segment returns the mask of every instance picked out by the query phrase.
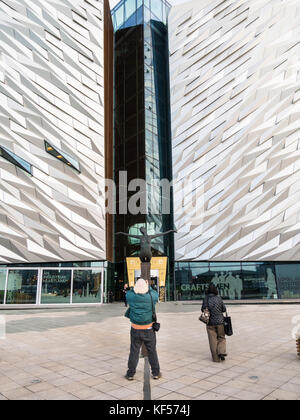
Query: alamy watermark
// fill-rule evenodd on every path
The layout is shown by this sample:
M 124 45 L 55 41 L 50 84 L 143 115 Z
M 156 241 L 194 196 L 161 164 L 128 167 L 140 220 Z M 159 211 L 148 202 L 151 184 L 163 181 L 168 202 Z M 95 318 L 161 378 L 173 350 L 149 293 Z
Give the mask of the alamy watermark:
M 143 214 L 147 215 L 152 214 L 168 215 L 172 213 L 187 217 L 192 224 L 200 224 L 204 214 L 204 181 L 200 178 L 195 178 L 191 176 L 173 180 L 163 179 L 152 179 L 148 181 L 139 178 L 133 179 L 128 182 L 128 173 L 120 170 L 118 180 L 118 187 L 112 179 L 105 179 L 105 185 L 106 197 L 105 212 L 109 214 L 129 214 L 134 215 Z M 173 210 L 172 207 L 172 197 L 174 197 Z

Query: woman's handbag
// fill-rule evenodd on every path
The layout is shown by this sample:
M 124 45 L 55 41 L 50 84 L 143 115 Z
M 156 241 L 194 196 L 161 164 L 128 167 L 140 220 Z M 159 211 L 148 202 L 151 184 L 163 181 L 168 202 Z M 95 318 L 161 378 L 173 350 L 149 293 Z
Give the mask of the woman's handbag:
M 210 317 L 210 311 L 208 309 L 204 309 L 204 312 L 200 315 L 199 320 L 207 325 L 209 321 Z
M 231 317 L 228 316 L 227 311 L 226 313 L 226 317 L 224 317 L 224 325 L 225 335 L 230 336 L 234 335 L 233 334 L 233 331 L 232 326 Z
M 152 306 L 152 320 L 153 322 L 152 327 L 155 332 L 158 332 L 160 328 L 160 323 L 157 322 L 157 318 L 153 302 L 152 296 L 150 291 L 150 287 L 149 290 L 149 292 L 151 300 Z
M 202 314 L 200 315 L 199 320 L 207 325 L 209 321 L 210 317 L 210 312 L 208 308 L 205 308 Z M 208 297 L 207 299 L 207 306 L 208 304 Z

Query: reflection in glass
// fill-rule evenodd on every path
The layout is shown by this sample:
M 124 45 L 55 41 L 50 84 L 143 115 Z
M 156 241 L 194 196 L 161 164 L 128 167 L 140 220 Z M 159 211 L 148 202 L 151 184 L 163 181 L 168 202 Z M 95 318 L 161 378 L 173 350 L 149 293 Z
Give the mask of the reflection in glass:
M 116 187 L 116 201 L 119 211 L 115 219 L 115 231 L 130 233 L 138 225 L 146 226 L 150 234 L 152 229 L 155 233 L 167 231 L 173 229 L 173 209 L 172 196 L 164 195 L 162 188 L 153 187 L 153 182 L 164 179 L 172 181 L 172 153 L 171 146 L 170 101 L 168 31 L 166 25 L 162 22 L 167 4 L 161 0 L 123 0 L 112 11 L 115 33 L 115 129 L 114 164 Z M 127 209 L 128 201 L 132 199 L 133 194 L 128 194 L 128 200 L 122 200 L 119 192 L 122 185 L 119 175 L 121 171 L 127 171 L 127 180 L 128 184 L 135 179 L 140 178 L 146 181 L 146 191 L 141 192 L 140 201 L 136 203 L 140 210 L 136 216 L 123 211 L 123 206 Z M 167 292 L 173 294 L 174 288 L 170 286 L 173 281 L 173 261 L 174 251 L 173 234 L 159 238 L 152 243 L 154 256 L 163 255 L 168 255 L 170 259 L 170 279 Z M 136 241 L 125 238 L 119 238 L 115 247 L 115 262 L 122 262 L 126 256 L 136 255 L 138 248 Z M 119 27 L 120 5 L 124 6 L 124 23 Z M 162 206 L 169 209 L 171 210 L 162 212 Z M 149 212 L 145 212 L 145 201 Z M 132 14 L 134 4 L 137 10 Z
M 206 262 L 206 266 L 190 269 L 189 268 L 187 263 L 180 263 L 180 271 L 176 270 L 176 294 L 178 300 L 198 300 L 204 298 L 207 287 L 210 282 L 210 278 L 208 269 L 208 265 Z
M 30 174 L 32 174 L 32 165 L 8 149 L 2 146 L 0 146 L 0 156 L 12 163 L 20 168 L 24 170 Z
M 151 0 L 151 7 L 152 17 L 153 19 L 157 18 L 161 21 L 163 20 L 162 9 L 163 3 L 160 1 L 162 0 Z
M 79 162 L 68 153 L 65 152 L 55 147 L 45 140 L 44 142 L 45 146 L 45 150 L 50 154 L 61 161 L 62 162 L 76 170 L 76 171 L 80 173 L 80 166 Z
M 42 282 L 41 301 L 42 304 L 52 304 L 70 303 L 71 276 L 71 270 L 43 270 Z
M 281 294 L 286 297 L 300 297 L 300 276 L 296 274 L 299 270 L 300 266 L 292 268 L 292 265 L 281 265 L 282 269 L 276 267 L 276 276 L 275 273 L 275 266 L 271 263 L 253 263 L 249 264 L 239 263 L 219 263 L 192 262 L 188 263 L 176 263 L 176 288 L 178 300 L 197 300 L 203 298 L 205 289 L 208 284 L 212 282 L 216 287 L 221 297 L 225 299 L 235 300 L 248 299 L 278 299 L 278 287 L 281 291 Z M 288 282 L 287 275 L 288 271 L 290 274 L 290 281 Z
M 124 21 L 124 5 L 123 3 L 115 12 L 115 17 L 116 27 L 118 28 L 123 25 Z
M 191 299 L 190 295 L 190 291 L 188 286 L 192 275 L 191 271 L 189 270 L 187 266 L 183 267 L 182 266 L 180 270 L 177 269 L 175 272 L 176 290 L 176 299 L 179 300 L 189 300 Z
M 300 264 L 276 264 L 276 274 L 278 286 L 279 298 L 283 299 L 296 298 L 300 298 Z
M 126 0 L 125 5 L 125 22 L 134 12 L 135 14 L 136 8 L 136 1 L 134 0 Z
M 231 299 L 242 299 L 243 281 L 241 275 L 241 271 L 240 264 L 228 266 L 216 266 L 212 263 L 210 267 L 211 273 L 211 282 L 215 285 L 218 290 L 219 294 L 222 298 Z
M 244 281 L 243 297 L 246 299 L 277 298 L 276 284 L 274 289 L 275 276 L 273 278 L 274 270 L 272 266 L 266 267 L 266 265 L 257 264 L 255 265 L 242 265 L 242 273 Z
M 102 272 L 96 269 L 94 270 L 74 270 L 73 279 L 73 290 L 72 303 L 101 303 L 101 280 Z
M 241 267 L 241 263 L 239 262 L 211 262 L 210 265 L 210 270 L 212 271 L 216 271 L 220 270 L 220 267 L 234 267 L 239 269 L 240 271 Z
M 3 304 L 4 302 L 5 287 L 6 279 L 7 270 L 0 270 L 0 304 Z
M 23 270 L 9 270 L 8 277 L 6 304 L 36 304 L 37 282 L 38 274 L 38 270 Z

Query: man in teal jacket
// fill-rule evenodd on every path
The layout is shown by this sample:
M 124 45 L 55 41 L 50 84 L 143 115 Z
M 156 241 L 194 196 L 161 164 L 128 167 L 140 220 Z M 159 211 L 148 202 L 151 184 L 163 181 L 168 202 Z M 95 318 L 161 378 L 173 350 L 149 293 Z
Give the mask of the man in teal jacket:
M 149 362 L 151 367 L 152 373 L 154 379 L 159 379 L 161 376 L 159 363 L 156 348 L 156 334 L 152 327 L 153 322 L 152 317 L 152 302 L 154 306 L 158 301 L 158 293 L 151 288 L 149 288 L 148 282 L 140 278 L 136 283 L 134 288 L 128 292 L 126 296 L 129 307 L 125 315 L 130 318 L 131 324 L 131 342 L 130 353 L 128 363 L 128 370 L 126 376 L 127 380 L 133 380 L 139 360 L 139 354 L 141 346 L 144 343 L 148 353 Z M 152 301 L 151 301 L 150 292 L 152 297 Z

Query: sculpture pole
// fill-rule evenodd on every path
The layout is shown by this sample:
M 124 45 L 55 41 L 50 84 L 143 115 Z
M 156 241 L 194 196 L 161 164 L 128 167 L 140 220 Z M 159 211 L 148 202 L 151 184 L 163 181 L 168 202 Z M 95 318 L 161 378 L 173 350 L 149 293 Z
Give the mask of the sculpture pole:
M 146 228 L 140 228 L 141 235 L 132 235 L 122 232 L 115 233 L 120 236 L 120 234 L 140 240 L 140 250 L 139 255 L 141 262 L 141 277 L 146 280 L 150 282 L 151 278 L 151 261 L 152 257 L 151 242 L 153 238 L 161 237 L 173 232 L 178 232 L 175 230 L 170 230 L 166 232 L 158 234 L 152 235 L 148 235 Z

